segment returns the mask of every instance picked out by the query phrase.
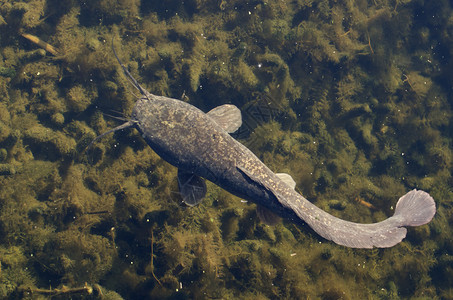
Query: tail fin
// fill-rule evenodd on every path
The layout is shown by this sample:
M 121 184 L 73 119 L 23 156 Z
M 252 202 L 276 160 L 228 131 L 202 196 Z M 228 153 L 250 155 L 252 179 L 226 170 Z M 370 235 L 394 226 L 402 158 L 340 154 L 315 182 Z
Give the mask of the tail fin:
M 342 220 L 331 215 L 305 200 L 303 204 L 291 207 L 301 219 L 303 219 L 313 230 L 326 239 L 341 245 L 354 248 L 371 248 L 375 247 L 384 248 L 391 247 L 399 243 L 405 238 L 407 231 L 405 226 L 417 226 L 425 224 L 431 221 L 436 211 L 434 200 L 429 194 L 423 191 L 414 189 L 400 198 L 396 206 L 395 213 L 392 217 L 377 223 L 367 224 L 356 223 Z
M 401 226 L 418 226 L 423 225 L 431 221 L 434 216 L 436 212 L 435 202 L 431 196 L 427 193 L 423 191 L 414 189 L 401 197 L 397 203 L 394 216 L 401 220 Z

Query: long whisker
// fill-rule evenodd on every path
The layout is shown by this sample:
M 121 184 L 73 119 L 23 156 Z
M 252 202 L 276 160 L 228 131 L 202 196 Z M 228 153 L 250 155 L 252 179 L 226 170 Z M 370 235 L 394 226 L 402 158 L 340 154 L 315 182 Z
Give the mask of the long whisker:
M 123 124 L 105 132 L 98 136 L 92 141 L 90 143 L 87 147 L 86 150 L 89 150 L 96 141 L 97 141 L 108 134 L 109 134 L 116 131 L 121 130 L 132 127 L 136 125 L 137 121 L 133 120 L 129 120 L 129 121 Z
M 115 56 L 117 60 L 122 68 L 124 73 L 131 84 L 138 90 L 139 90 L 142 95 L 148 98 L 148 94 L 146 90 L 142 87 L 130 73 L 128 70 L 121 61 L 118 56 L 115 50 L 113 42 L 114 42 L 114 38 L 112 38 L 112 49 Z
M 109 109 L 110 111 L 119 115 L 124 115 L 123 112 L 117 110 Z
M 103 133 L 98 136 L 92 141 L 89 144 L 85 149 L 87 152 L 92 147 L 94 143 L 108 134 L 121 130 L 132 127 L 136 126 L 137 122 L 136 120 L 129 120 L 123 117 L 115 116 L 104 113 L 105 115 L 118 120 L 126 121 L 127 122 Z M 130 73 L 123 63 L 122 63 L 117 54 L 114 47 L 114 39 L 112 36 L 112 49 L 114 54 L 124 73 L 127 79 L 143 96 L 150 100 L 150 95 L 135 79 Z M 136 98 L 141 98 L 136 95 L 132 93 Z
M 128 121 L 130 120 L 127 118 L 116 116 L 105 113 L 102 114 L 109 117 L 110 117 L 114 119 L 115 119 L 127 122 Z

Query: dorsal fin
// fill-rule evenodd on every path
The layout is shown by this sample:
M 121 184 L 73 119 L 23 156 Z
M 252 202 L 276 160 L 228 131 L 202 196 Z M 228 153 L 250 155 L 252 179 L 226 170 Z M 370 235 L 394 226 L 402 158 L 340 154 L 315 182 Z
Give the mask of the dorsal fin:
M 285 173 L 275 173 L 278 177 L 290 187 L 293 189 L 297 188 L 296 187 L 296 183 L 292 177 L 289 174 Z

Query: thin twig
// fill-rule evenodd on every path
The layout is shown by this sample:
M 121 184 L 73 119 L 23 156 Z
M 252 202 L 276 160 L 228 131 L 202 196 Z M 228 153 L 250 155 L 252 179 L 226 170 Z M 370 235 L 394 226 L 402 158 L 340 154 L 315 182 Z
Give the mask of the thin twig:
M 160 281 L 156 276 L 154 273 L 153 256 L 153 245 L 154 241 L 153 236 L 153 230 L 151 230 L 151 259 L 150 263 L 152 276 L 153 276 L 156 281 L 157 281 L 160 286 L 162 286 L 162 285 Z
M 93 292 L 93 288 L 86 283 L 83 287 L 75 288 L 70 288 L 66 286 L 63 285 L 62 288 L 58 289 L 59 288 L 51 289 L 40 289 L 38 288 L 36 289 L 28 287 L 19 287 L 20 292 L 26 292 L 31 294 L 36 293 L 44 295 L 56 296 L 57 295 L 83 294 L 91 295 Z
M 368 39 L 368 44 L 372 54 L 374 54 L 374 51 L 371 45 L 371 43 L 369 33 L 367 33 Z
M 51 45 L 43 41 L 39 38 L 30 34 L 24 33 L 20 34 L 25 38 L 34 43 L 48 52 L 54 55 L 55 56 L 57 56 L 59 53 L 57 49 Z

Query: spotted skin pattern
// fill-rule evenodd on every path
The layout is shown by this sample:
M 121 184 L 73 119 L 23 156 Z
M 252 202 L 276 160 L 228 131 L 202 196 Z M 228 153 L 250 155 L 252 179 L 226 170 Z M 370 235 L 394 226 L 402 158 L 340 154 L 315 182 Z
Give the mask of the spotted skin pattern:
M 118 58 L 118 60 L 125 74 L 142 95 L 135 104 L 130 120 L 118 128 L 135 127 L 153 150 L 165 160 L 184 172 L 192 173 L 208 180 L 237 196 L 263 206 L 277 215 L 295 221 L 302 220 L 323 238 L 344 246 L 356 248 L 390 247 L 400 242 L 406 235 L 406 226 L 418 226 L 430 222 L 436 211 L 434 200 L 427 192 L 414 189 L 399 199 L 393 216 L 381 222 L 370 224 L 361 224 L 342 220 L 327 213 L 314 205 L 288 185 L 262 162 L 245 146 L 233 138 L 217 120 L 215 114 L 205 113 L 192 105 L 176 99 L 154 95 L 142 88 Z

